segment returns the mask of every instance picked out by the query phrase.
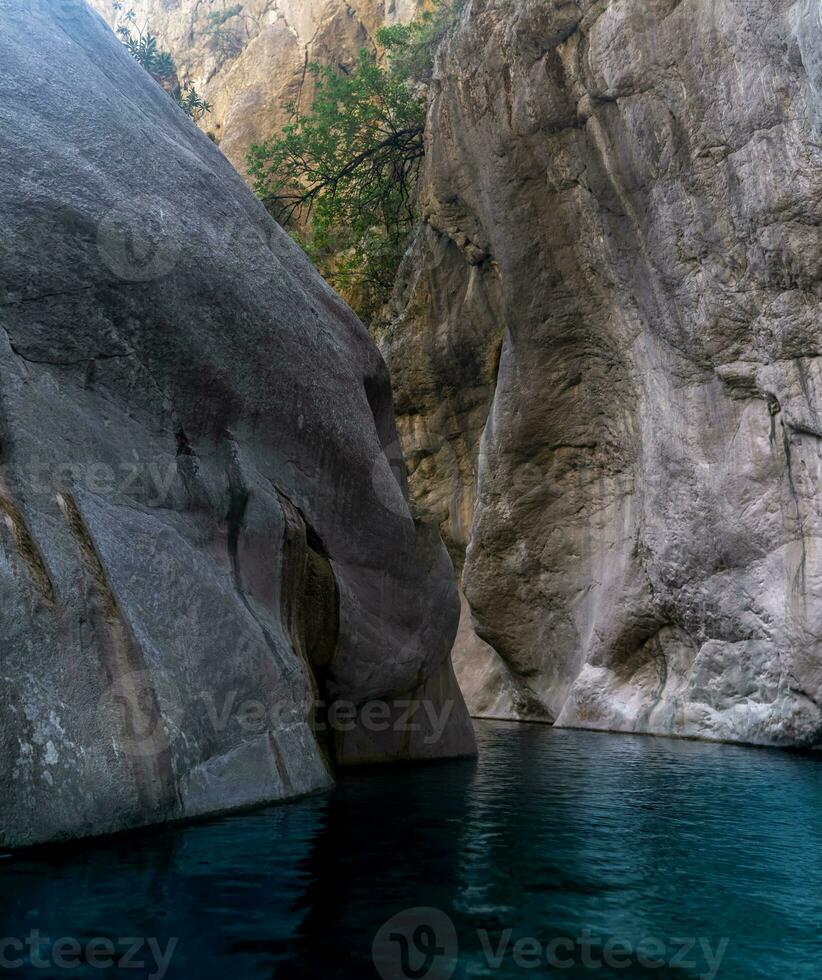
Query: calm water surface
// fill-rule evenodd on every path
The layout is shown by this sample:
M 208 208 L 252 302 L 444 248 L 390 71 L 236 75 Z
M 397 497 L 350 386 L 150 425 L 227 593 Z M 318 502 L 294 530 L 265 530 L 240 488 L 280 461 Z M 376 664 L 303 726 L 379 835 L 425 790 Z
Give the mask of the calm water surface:
M 418 922 L 425 931 L 409 931 L 411 976 L 441 980 L 447 976 L 512 978 L 534 976 L 653 978 L 822 978 L 822 760 L 778 752 L 641 737 L 552 730 L 548 727 L 477 722 L 481 760 L 355 772 L 344 777 L 333 794 L 195 826 L 0 863 L 0 938 L 28 936 L 33 928 L 51 940 L 72 936 L 84 947 L 94 937 L 109 938 L 125 956 L 124 938 L 152 937 L 163 951 L 176 938 L 167 978 L 375 978 L 372 943 L 383 922 L 405 909 L 423 907 L 439 910 L 402 919 L 398 930 Z M 144 968 L 20 966 L 16 975 L 43 977 L 158 977 L 146 945 L 135 958 Z M 403 978 L 402 940 L 389 938 L 377 950 L 384 976 Z M 49 962 L 51 946 L 43 945 L 39 962 Z M 516 940 L 529 941 L 514 956 Z

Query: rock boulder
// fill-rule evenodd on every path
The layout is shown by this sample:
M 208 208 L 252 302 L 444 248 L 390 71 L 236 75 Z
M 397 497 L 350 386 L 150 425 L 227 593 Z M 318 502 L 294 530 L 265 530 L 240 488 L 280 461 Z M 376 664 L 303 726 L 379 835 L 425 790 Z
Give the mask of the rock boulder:
M 459 615 L 451 564 L 438 536 L 411 518 L 396 442 L 388 371 L 364 328 L 267 214 L 223 156 L 134 61 L 102 21 L 77 0 L 0 0 L 0 208 L 4 228 L 0 256 L 0 843 L 9 847 L 180 819 L 311 792 L 331 785 L 333 764 L 472 753 L 474 737 L 447 658 Z M 426 721 L 409 734 L 399 718 L 405 701 L 420 701 Z M 385 701 L 390 723 L 358 710 L 370 700 Z

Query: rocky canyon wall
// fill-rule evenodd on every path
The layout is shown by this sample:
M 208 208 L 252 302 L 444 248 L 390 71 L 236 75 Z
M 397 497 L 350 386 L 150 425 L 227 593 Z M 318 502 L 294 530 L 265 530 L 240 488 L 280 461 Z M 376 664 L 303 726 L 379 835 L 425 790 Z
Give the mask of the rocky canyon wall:
M 816 0 L 469 0 L 440 52 L 431 96 L 421 224 L 405 259 L 380 342 L 394 382 L 399 440 L 390 451 L 405 454 L 416 515 L 439 525 L 462 583 L 462 617 L 453 659 L 474 713 L 607 728 L 780 744 L 814 744 L 821 723 L 817 561 L 819 245 L 822 16 Z M 284 124 L 283 102 L 310 100 L 309 59 L 348 66 L 382 23 L 412 17 L 417 4 L 251 1 L 209 33 L 208 15 L 238 5 L 134 0 L 138 20 L 149 24 L 216 109 L 202 124 L 241 171 L 247 147 Z M 113 22 L 108 0 L 90 0 Z
M 563 725 L 786 745 L 817 745 L 822 737 L 822 515 L 822 363 L 819 338 L 822 285 L 822 8 L 812 0 L 470 0 L 438 58 L 429 117 L 423 224 L 405 264 L 383 346 L 396 386 L 399 421 L 418 509 L 440 523 L 461 573 L 466 605 L 455 658 L 461 680 L 476 713 L 549 719 Z
M 266 212 L 222 154 L 133 60 L 103 22 L 79 0 L 0 0 L 0 210 L 4 225 L 0 264 L 0 846 L 11 847 L 191 817 L 304 794 L 330 786 L 333 765 L 473 753 L 472 729 L 447 659 L 459 616 L 452 566 L 436 532 L 412 520 L 398 458 L 390 383 L 384 363 L 364 328 Z M 377 700 L 379 717 L 357 710 Z M 407 720 L 411 704 L 426 708 Z
M 133 9 L 137 28 L 147 27 L 157 36 L 159 45 L 173 54 L 182 81 L 190 81 L 214 106 L 200 123 L 242 174 L 249 145 L 267 139 L 290 121 L 285 105 L 309 106 L 313 90 L 308 64 L 315 62 L 351 68 L 362 48 L 374 49 L 374 34 L 384 25 L 409 20 L 419 6 L 418 0 L 243 0 L 242 4 L 226 0 L 124 0 L 121 11 L 115 10 L 111 0 L 87 0 L 113 27 L 123 22 L 123 14 Z

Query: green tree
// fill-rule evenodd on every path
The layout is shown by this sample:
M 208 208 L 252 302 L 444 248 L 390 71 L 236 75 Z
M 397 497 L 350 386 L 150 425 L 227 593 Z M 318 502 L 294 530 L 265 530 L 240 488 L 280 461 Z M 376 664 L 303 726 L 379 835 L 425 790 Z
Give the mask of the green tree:
M 209 41 L 212 48 L 225 60 L 229 60 L 240 54 L 243 48 L 243 42 L 237 28 L 227 27 L 226 23 L 242 15 L 243 7 L 240 3 L 221 11 L 212 11 L 207 14 L 204 35 Z
M 135 13 L 131 9 L 122 14 L 121 22 L 116 26 L 116 32 L 131 55 L 161 86 L 187 114 L 196 121 L 212 110 L 212 106 L 196 92 L 196 88 L 187 82 L 180 84 L 175 62 L 169 52 L 159 49 L 157 39 L 145 25 L 141 28 L 137 26 Z M 120 14 L 123 10 L 123 3 L 118 0 L 114 0 L 113 9 Z
M 382 29 L 376 39 L 387 55 L 383 65 L 367 50 L 361 51 L 356 65 L 349 72 L 311 64 L 315 85 L 314 103 L 303 116 L 293 104 L 287 107 L 293 121 L 264 144 L 251 146 L 247 165 L 256 191 L 274 217 L 289 229 L 327 280 L 346 296 L 366 323 L 374 317 L 389 295 L 409 234 L 416 219 L 416 185 L 425 150 L 424 139 L 427 93 L 436 45 L 454 19 L 456 4 L 442 2 L 413 24 Z

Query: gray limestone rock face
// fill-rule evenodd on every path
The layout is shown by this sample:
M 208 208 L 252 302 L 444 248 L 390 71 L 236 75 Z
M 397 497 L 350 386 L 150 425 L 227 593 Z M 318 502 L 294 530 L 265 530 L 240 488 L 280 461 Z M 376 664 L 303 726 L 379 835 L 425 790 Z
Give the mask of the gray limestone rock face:
M 332 784 L 330 759 L 335 763 L 473 753 L 473 734 L 447 661 L 459 614 L 451 562 L 435 531 L 413 521 L 398 457 L 389 375 L 366 330 L 268 215 L 219 151 L 130 57 L 105 24 L 78 0 L 0 0 L 0 208 L 4 227 L 0 255 L 0 846 L 12 847 L 197 816 L 320 790 Z M 364 722 L 367 745 L 316 721 L 331 703 L 385 701 L 389 712 L 411 697 L 424 700 L 435 723 L 424 739 L 407 738 L 395 713 L 387 729 Z
M 454 660 L 472 711 L 518 717 L 541 712 L 557 724 L 781 745 L 818 745 L 822 738 L 822 421 L 820 314 L 822 294 L 822 20 L 816 0 L 470 0 L 439 56 L 429 117 L 429 144 L 422 196 L 427 235 L 448 261 L 421 261 L 404 276 L 440 300 L 425 309 L 399 295 L 394 322 L 411 330 L 429 360 L 424 369 L 434 389 L 448 369 L 453 339 L 473 336 L 472 365 L 445 398 L 413 401 L 400 380 L 408 366 L 391 334 L 383 348 L 398 386 L 399 424 L 411 461 L 428 463 L 421 497 L 447 529 L 455 512 L 472 514 L 461 584 L 469 605 Z M 483 424 L 462 425 L 465 391 L 488 406 Z M 484 370 L 502 336 L 494 379 Z M 464 475 L 474 469 L 477 478 L 467 492 Z

